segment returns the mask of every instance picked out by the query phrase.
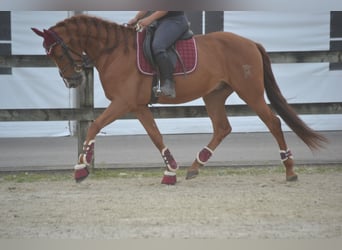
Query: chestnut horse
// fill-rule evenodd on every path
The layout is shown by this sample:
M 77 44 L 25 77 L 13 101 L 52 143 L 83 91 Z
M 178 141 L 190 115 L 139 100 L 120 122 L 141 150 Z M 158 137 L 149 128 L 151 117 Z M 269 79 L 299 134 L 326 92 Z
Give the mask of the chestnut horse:
M 227 117 L 225 106 L 226 99 L 234 92 L 252 108 L 268 128 L 274 137 L 279 147 L 281 160 L 285 166 L 286 180 L 291 181 L 297 180 L 293 158 L 284 138 L 280 120 L 265 102 L 264 95 L 264 90 L 273 108 L 286 123 L 310 149 L 318 149 L 326 142 L 325 138 L 311 129 L 301 120 L 282 95 L 272 72 L 270 60 L 265 50 L 261 45 L 243 37 L 227 32 L 216 32 L 208 34 L 195 36 L 198 54 L 198 61 L 196 69 L 190 74 L 186 76 L 175 76 L 176 99 L 163 96 L 158 97 L 158 103 L 167 104 L 177 104 L 187 102 L 202 97 L 213 126 L 213 136 L 209 142 L 197 155 L 192 165 L 187 171 L 186 179 L 195 178 L 199 173 L 199 168 L 207 162 L 220 143 L 232 130 Z M 43 45 L 48 55 L 57 65 L 61 75 L 67 87 L 78 87 L 84 80 L 84 68 L 90 59 L 97 70 L 106 96 L 111 102 L 105 110 L 88 128 L 84 149 L 75 167 L 75 181 L 80 181 L 87 177 L 89 173 L 88 168 L 93 156 L 95 137 L 102 128 L 129 112 L 134 113 L 145 129 L 154 144 L 159 150 L 166 165 L 162 183 L 172 185 L 176 183 L 176 172 L 178 166 L 170 151 L 165 144 L 148 105 L 150 101 L 152 77 L 140 73 L 137 67 L 137 45 L 136 40 L 137 32 L 133 27 L 129 27 L 86 15 L 70 17 L 43 31 L 33 28 L 31 29 L 44 39 Z

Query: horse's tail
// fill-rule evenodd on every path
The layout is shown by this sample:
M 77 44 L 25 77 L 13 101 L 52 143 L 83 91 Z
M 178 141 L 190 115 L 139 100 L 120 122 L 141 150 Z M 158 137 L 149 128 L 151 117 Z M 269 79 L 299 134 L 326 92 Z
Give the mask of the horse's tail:
M 276 82 L 274 75 L 272 71 L 270 59 L 266 51 L 262 45 L 256 44 L 262 56 L 263 61 L 264 79 L 264 83 L 267 96 L 272 106 L 275 110 L 285 122 L 292 130 L 311 150 L 318 149 L 325 146 L 323 145 L 328 142 L 326 138 L 320 134 L 316 132 L 309 127 L 299 118 L 297 114 L 292 107 L 288 104 L 286 100 L 282 94 Z

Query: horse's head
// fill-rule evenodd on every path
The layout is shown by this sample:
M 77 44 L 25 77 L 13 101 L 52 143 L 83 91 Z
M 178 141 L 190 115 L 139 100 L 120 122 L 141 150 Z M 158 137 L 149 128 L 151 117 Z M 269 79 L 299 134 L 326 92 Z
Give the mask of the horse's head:
M 45 49 L 47 54 L 56 64 L 58 66 L 60 75 L 65 83 L 66 87 L 71 88 L 75 88 L 82 84 L 85 80 L 84 68 L 89 66 L 89 61 L 86 55 L 81 52 L 80 48 L 73 48 L 69 47 L 57 33 L 51 29 L 41 31 L 35 28 L 31 29 L 39 36 L 44 37 L 43 46 Z

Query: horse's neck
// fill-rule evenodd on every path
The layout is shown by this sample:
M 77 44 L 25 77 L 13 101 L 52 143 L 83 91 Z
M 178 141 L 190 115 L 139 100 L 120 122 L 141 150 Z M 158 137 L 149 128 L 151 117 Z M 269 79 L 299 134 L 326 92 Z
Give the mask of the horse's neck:
M 132 30 L 128 29 L 116 24 L 110 25 L 103 23 L 100 21 L 97 23 L 88 21 L 86 24 L 78 24 L 75 26 L 65 30 L 65 35 L 71 37 L 70 42 L 72 42 L 72 46 L 77 46 L 81 48 L 89 57 L 95 64 L 100 57 L 115 53 L 126 53 L 127 51 L 134 50 L 135 38 L 135 34 Z
M 86 53 L 88 53 L 89 57 L 93 60 L 97 69 L 99 69 L 99 66 L 105 64 L 107 65 L 109 61 L 114 62 L 115 59 L 120 64 L 126 64 L 124 60 L 131 58 L 131 54 L 136 54 L 136 41 L 134 33 L 133 33 L 128 35 L 123 33 L 117 37 L 109 39 L 106 43 L 100 45 L 103 47 L 95 45 L 88 49 Z M 123 32 L 125 31 L 120 31 Z

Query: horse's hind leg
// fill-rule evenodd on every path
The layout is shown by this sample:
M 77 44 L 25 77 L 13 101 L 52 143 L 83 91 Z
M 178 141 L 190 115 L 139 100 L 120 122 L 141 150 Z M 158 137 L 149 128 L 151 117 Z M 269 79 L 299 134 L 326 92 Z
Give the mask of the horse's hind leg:
M 281 128 L 281 124 L 280 120 L 272 111 L 267 105 L 263 96 L 261 95 L 253 101 L 249 101 L 248 99 L 244 99 L 249 106 L 253 109 L 268 128 L 276 140 L 279 146 L 281 158 L 285 166 L 286 170 L 286 181 L 294 181 L 298 178 L 294 171 L 294 164 L 291 152 L 288 148 L 284 136 L 283 132 Z
M 211 120 L 213 128 L 213 134 L 212 138 L 206 147 L 203 148 L 198 154 L 192 165 L 187 172 L 186 179 L 190 179 L 194 178 L 198 175 L 200 166 L 204 166 L 204 165 L 209 159 L 212 155 L 214 151 L 221 142 L 231 131 L 231 127 L 227 118 L 225 107 L 225 101 L 230 94 L 232 93 L 232 89 L 226 85 L 222 85 L 221 88 L 215 90 L 209 94 L 203 97 L 206 107 L 207 113 Z
M 166 166 L 166 169 L 164 173 L 164 176 L 161 182 L 162 184 L 173 185 L 176 183 L 176 172 L 178 169 L 178 165 L 172 155 L 170 151 L 164 144 L 162 136 L 156 124 L 152 113 L 147 106 L 143 105 L 138 108 L 135 112 L 136 117 L 137 117 L 145 129 L 153 143 L 157 147 L 160 152 Z

